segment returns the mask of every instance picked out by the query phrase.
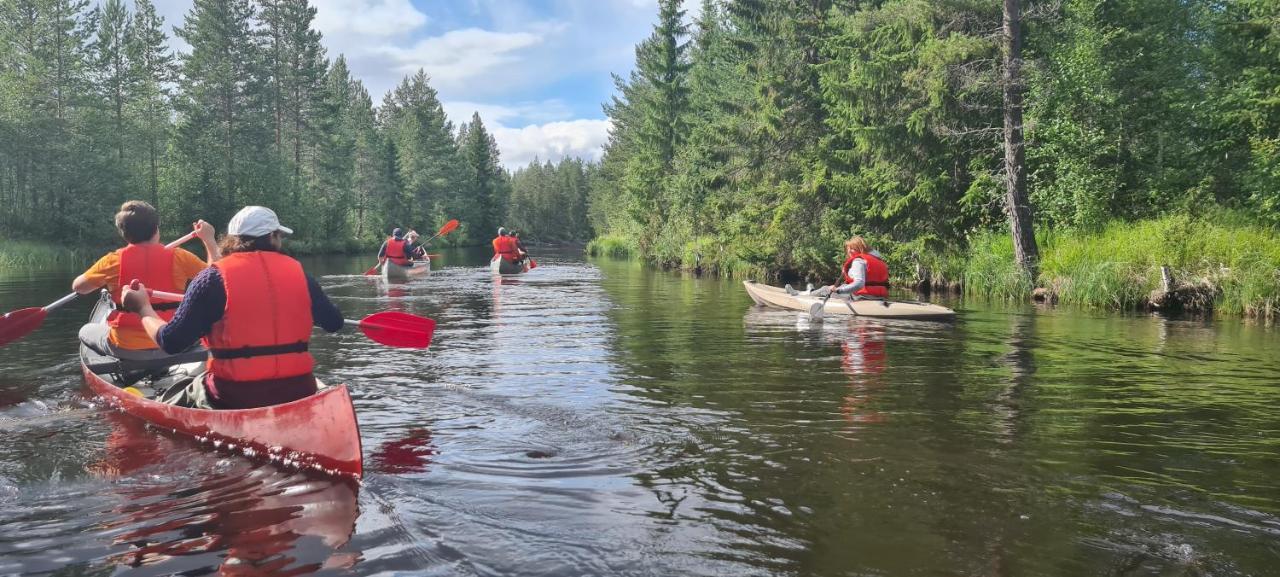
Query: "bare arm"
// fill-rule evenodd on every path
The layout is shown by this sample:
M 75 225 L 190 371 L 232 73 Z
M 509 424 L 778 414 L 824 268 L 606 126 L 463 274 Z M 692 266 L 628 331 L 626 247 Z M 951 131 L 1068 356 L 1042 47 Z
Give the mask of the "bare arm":
M 81 274 L 73 281 L 72 286 L 73 291 L 82 295 L 91 293 L 101 289 L 104 285 L 90 280 L 83 274 Z
M 215 230 L 212 225 L 203 220 L 199 220 L 192 224 L 204 247 L 207 255 L 207 264 L 211 265 L 221 258 L 220 250 L 215 239 Z

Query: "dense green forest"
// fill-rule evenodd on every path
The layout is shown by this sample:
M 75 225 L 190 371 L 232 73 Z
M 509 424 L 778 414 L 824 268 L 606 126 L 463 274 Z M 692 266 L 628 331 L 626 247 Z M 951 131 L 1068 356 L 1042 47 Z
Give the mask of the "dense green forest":
M 478 115 L 454 127 L 424 72 L 408 77 L 377 104 L 339 55 L 330 60 L 312 23 L 317 10 L 306 0 L 196 0 L 180 26 L 166 25 L 150 0 L 136 0 L 131 10 L 120 0 L 91 5 L 87 0 L 0 0 L 0 237 L 97 248 L 117 242 L 110 218 L 123 199 L 142 198 L 161 208 L 167 238 L 181 233 L 198 217 L 222 226 L 244 204 L 270 205 L 298 233 L 290 246 L 297 250 L 340 250 L 370 245 L 396 225 L 430 231 L 451 217 L 461 220 L 462 228 L 444 240 L 456 243 L 486 243 L 509 213 L 510 177 L 500 165 L 497 146 Z M 191 48 L 176 54 L 169 47 L 169 28 Z M 532 233 L 538 223 L 524 223 Z
M 1020 167 L 1041 246 L 1049 249 L 1100 234 L 1117 223 L 1189 217 L 1195 222 L 1236 222 L 1272 244 L 1262 279 L 1276 286 L 1280 253 L 1273 229 L 1280 217 L 1280 4 L 1272 0 L 1080 0 L 1003 2 L 1021 5 L 1021 59 L 1008 60 L 1002 3 L 996 0 L 704 0 L 692 19 L 676 0 L 661 0 L 653 35 L 637 46 L 634 72 L 616 79 L 617 95 L 605 108 L 614 125 L 591 200 L 592 225 L 604 235 L 596 245 L 629 248 L 660 264 L 734 272 L 783 272 L 829 278 L 846 236 L 863 233 L 889 254 L 898 280 L 962 280 L 968 266 L 953 259 L 975 247 L 1005 253 L 1009 237 L 1004 119 L 1011 87 L 1024 99 L 1025 164 Z M 1224 235 L 1227 230 L 1190 226 L 1152 243 L 1174 252 L 1172 264 L 1194 261 L 1205 240 L 1192 234 Z M 1223 257 L 1218 266 L 1232 266 L 1235 253 Z M 1223 241 L 1227 252 L 1248 248 Z

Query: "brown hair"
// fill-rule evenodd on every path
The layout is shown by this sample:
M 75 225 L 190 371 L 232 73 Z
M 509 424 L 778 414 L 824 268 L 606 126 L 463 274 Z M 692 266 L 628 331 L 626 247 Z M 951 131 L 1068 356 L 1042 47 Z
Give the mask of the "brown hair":
M 115 225 L 122 237 L 130 244 L 145 242 L 153 238 L 158 229 L 159 219 L 156 209 L 146 201 L 132 200 L 123 203 L 114 218 Z
M 846 252 L 862 253 L 866 253 L 869 251 L 867 243 L 861 236 L 856 235 L 844 242 Z
M 263 251 L 280 252 L 273 238 L 281 233 L 273 232 L 262 236 L 224 235 L 219 244 L 220 253 L 224 256 L 240 252 Z

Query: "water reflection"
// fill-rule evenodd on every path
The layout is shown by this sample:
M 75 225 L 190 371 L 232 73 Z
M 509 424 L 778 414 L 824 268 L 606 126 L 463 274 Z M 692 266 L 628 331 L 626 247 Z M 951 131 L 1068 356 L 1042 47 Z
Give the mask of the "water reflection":
M 409 429 L 404 437 L 384 442 L 372 455 L 370 459 L 372 470 L 380 473 L 393 474 L 414 473 L 425 472 L 433 457 L 439 452 L 434 443 L 430 431 L 424 428 Z
M 98 459 L 84 465 L 91 477 L 107 482 L 49 488 L 48 492 L 12 505 L 21 507 L 0 513 L 0 573 L 37 573 L 57 568 L 74 560 L 105 571 L 111 566 L 136 569 L 147 568 L 147 573 L 195 575 L 304 575 L 326 568 L 352 567 L 359 559 L 358 551 L 345 550 L 359 513 L 356 483 L 285 471 L 235 457 L 219 457 L 190 441 L 156 433 L 138 420 L 109 410 L 100 416 L 110 424 L 104 448 Z M 68 499 L 76 504 L 79 514 L 60 519 L 46 515 Z

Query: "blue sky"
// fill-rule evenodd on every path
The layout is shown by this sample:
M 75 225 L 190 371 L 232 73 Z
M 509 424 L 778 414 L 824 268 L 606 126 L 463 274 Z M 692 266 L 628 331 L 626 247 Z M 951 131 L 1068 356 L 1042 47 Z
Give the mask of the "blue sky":
M 405 75 L 425 68 L 452 121 L 465 121 L 477 110 L 498 141 L 506 167 L 522 166 L 535 157 L 554 160 L 566 155 L 595 159 L 607 137 L 608 124 L 600 106 L 614 93 L 610 73 L 628 74 L 634 63 L 634 46 L 649 34 L 657 13 L 656 0 L 311 0 L 318 12 L 314 26 L 323 33 L 330 59 L 345 53 L 354 75 L 363 81 L 376 102 Z M 168 26 L 179 26 L 192 0 L 156 0 Z

